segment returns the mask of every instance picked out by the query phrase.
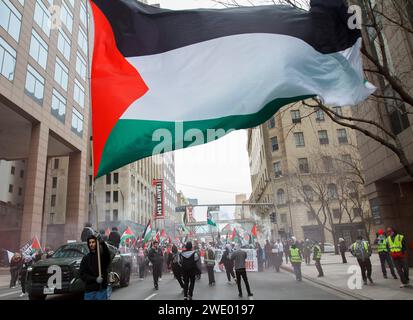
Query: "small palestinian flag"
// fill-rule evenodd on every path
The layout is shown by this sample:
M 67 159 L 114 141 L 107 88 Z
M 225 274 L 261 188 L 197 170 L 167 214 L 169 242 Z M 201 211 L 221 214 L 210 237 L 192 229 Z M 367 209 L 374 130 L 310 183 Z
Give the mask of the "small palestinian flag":
M 142 235 L 143 242 L 144 244 L 151 240 L 152 236 L 151 220 L 149 220 L 147 226 L 146 226 L 144 231 Z
M 297 9 L 290 6 L 270 5 L 216 9 L 201 9 L 176 11 L 153 7 L 134 0 L 90 0 L 94 21 L 94 45 L 91 80 L 94 176 L 99 177 L 127 164 L 155 154 L 206 143 L 235 130 L 254 127 L 266 121 L 284 105 L 317 96 L 327 105 L 355 105 L 365 100 L 376 89 L 364 80 L 360 50 L 362 43 L 360 30 L 349 28 L 347 22 L 350 16 L 345 0 L 312 0 L 308 11 Z M 192 138 L 195 129 L 197 140 Z
M 32 241 L 32 242 L 31 246 L 32 250 L 37 251 L 41 251 L 41 246 L 39 240 L 38 241 L 37 237 L 34 237 Z
M 253 227 L 252 226 L 251 234 L 250 243 L 254 244 L 253 243 L 257 240 L 257 226 L 255 223 Z
M 136 238 L 134 234 L 130 228 L 128 226 L 127 228 L 124 232 L 121 237 L 120 243 L 123 245 L 130 243 L 131 243 L 131 240 Z

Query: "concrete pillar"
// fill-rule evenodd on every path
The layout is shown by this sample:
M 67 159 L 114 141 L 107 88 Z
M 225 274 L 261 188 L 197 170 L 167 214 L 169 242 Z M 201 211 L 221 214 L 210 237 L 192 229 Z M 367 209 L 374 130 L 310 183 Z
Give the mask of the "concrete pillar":
M 67 188 L 66 221 L 64 235 L 64 241 L 71 240 L 76 240 L 80 241 L 80 235 L 87 218 L 86 195 L 86 168 L 87 164 L 86 153 L 79 152 L 72 152 L 69 157 L 68 179 Z
M 40 240 L 42 228 L 43 206 L 44 198 L 47 160 L 48 140 L 49 131 L 48 127 L 41 123 L 39 123 L 32 126 L 30 148 L 27 165 L 23 215 L 22 220 L 22 226 L 20 240 L 20 244 L 23 245 L 35 236 L 37 236 Z

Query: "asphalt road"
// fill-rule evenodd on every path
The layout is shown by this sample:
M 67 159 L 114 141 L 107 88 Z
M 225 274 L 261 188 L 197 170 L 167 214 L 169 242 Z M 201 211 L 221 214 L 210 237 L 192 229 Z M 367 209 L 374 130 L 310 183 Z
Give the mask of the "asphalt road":
M 256 300 L 336 300 L 351 299 L 353 298 L 332 289 L 327 288 L 306 280 L 299 282 L 296 281 L 294 275 L 285 271 L 278 273 L 271 271 L 261 273 L 248 273 L 251 289 L 254 295 L 251 299 Z M 141 282 L 135 275 L 131 279 L 129 287 L 114 289 L 111 300 L 182 300 L 183 296 L 180 288 L 178 284 L 171 274 L 164 274 L 162 281 L 159 282 L 159 290 L 154 290 L 152 278 L 150 274 Z M 244 287 L 244 297 L 239 299 L 237 287 L 235 283 L 228 284 L 225 274 L 221 273 L 216 273 L 216 286 L 210 288 L 208 284 L 207 274 L 202 274 L 202 279 L 196 282 L 193 300 L 248 300 Z M 21 292 L 18 288 L 14 289 L 2 288 L 0 291 L 0 300 L 28 300 L 27 296 L 23 297 L 19 297 Z M 68 299 L 72 300 L 79 299 L 75 296 L 59 295 L 61 296 L 50 296 L 46 299 Z

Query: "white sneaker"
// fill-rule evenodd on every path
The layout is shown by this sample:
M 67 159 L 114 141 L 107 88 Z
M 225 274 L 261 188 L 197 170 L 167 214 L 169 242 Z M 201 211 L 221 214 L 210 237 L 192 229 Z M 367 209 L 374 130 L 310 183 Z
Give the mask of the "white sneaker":
M 159 281 L 162 281 L 162 278 L 159 278 Z
M 21 297 L 23 297 L 27 294 L 23 293 L 22 293 L 18 296 Z

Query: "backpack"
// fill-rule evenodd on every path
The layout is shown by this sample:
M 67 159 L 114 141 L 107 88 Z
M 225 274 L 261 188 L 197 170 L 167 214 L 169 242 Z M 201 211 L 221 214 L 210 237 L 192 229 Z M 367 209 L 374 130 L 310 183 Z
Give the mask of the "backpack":
M 182 269 L 185 271 L 191 271 L 195 269 L 196 269 L 195 256 L 195 252 L 188 258 L 187 258 L 181 254 L 181 261 Z

